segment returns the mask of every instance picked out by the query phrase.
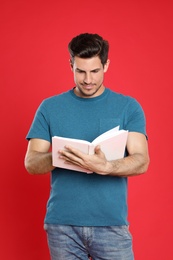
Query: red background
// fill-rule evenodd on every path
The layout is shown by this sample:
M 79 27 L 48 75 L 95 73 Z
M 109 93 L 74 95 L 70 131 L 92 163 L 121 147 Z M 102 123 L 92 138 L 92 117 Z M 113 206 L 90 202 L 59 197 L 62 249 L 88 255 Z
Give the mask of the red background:
M 37 107 L 44 98 L 67 90 L 73 87 L 73 76 L 69 68 L 67 45 L 74 35 L 84 32 L 98 33 L 110 41 L 110 56 L 111 64 L 105 78 L 105 85 L 113 90 L 134 96 L 143 106 L 147 119 L 147 128 L 151 161 L 149 169 L 145 175 L 131 178 L 129 182 L 129 218 L 133 235 L 136 260 L 172 260 L 173 256 L 172 236 L 173 228 L 172 220 L 173 216 L 172 208 L 173 166 L 172 148 L 173 114 L 172 96 L 173 78 L 172 74 L 173 64 L 173 21 L 172 17 L 173 9 L 172 1 L 165 0 L 135 1 L 90 0 L 86 1 L 76 0 L 52 1 L 0 0 L 1 47 L 0 90 L 1 147 L 0 216 L 0 259 L 11 260 L 48 260 L 49 256 L 45 234 L 42 228 L 46 204 L 49 194 L 50 175 L 32 176 L 26 172 L 23 162 L 27 145 L 25 138 Z

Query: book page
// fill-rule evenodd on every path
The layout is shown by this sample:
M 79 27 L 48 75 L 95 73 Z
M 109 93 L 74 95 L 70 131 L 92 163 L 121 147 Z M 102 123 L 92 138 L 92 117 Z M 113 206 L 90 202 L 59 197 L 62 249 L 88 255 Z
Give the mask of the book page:
M 99 143 L 101 150 L 105 155 L 105 156 L 108 161 L 113 160 L 120 159 L 124 157 L 124 155 L 127 139 L 128 135 L 128 131 L 122 130 L 123 131 L 119 131 L 120 133 L 111 137 L 100 142 Z M 95 146 L 98 144 L 92 144 L 90 147 L 89 155 L 94 153 Z
M 87 144 L 87 145 L 91 143 L 85 140 L 70 138 L 58 136 L 55 136 L 51 139 L 55 140 L 54 139 L 58 140 L 58 141 L 61 145 L 61 147 L 63 143 L 65 147 L 65 145 L 68 145 L 73 146 L 79 143 L 83 144 Z
M 94 139 L 92 143 L 94 144 L 98 144 L 99 142 L 109 138 L 109 137 L 113 136 L 119 132 L 119 126 L 118 126 L 114 128 L 105 132 L 97 137 L 97 138 Z

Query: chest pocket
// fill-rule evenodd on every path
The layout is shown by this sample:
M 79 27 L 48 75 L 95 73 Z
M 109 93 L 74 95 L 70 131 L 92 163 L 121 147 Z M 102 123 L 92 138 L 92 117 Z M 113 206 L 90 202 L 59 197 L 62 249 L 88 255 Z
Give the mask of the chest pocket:
M 121 123 L 119 118 L 108 118 L 102 119 L 104 118 L 100 119 L 100 128 L 99 126 L 100 130 L 100 134 L 101 134 L 117 126 L 120 126 L 120 130 L 121 128 L 120 122 Z

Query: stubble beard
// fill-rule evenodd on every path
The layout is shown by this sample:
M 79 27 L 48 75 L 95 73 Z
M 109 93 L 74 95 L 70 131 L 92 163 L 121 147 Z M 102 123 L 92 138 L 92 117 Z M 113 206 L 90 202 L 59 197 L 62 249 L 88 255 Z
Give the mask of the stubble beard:
M 86 91 L 82 91 L 84 90 L 80 87 L 76 86 L 81 95 L 82 96 L 87 98 L 88 96 L 88 98 L 93 96 L 99 91 L 103 84 L 103 81 L 95 90 L 95 91 L 90 93 L 88 90 L 88 94 L 86 89 Z

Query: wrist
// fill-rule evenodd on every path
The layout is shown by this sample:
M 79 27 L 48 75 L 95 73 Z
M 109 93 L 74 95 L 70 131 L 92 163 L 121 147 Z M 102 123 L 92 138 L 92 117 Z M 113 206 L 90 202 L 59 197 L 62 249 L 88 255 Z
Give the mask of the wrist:
M 105 175 L 112 175 L 114 167 L 114 166 L 112 161 L 107 161 L 105 169 Z

